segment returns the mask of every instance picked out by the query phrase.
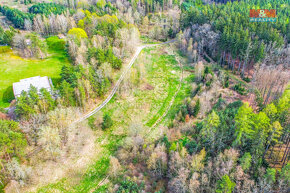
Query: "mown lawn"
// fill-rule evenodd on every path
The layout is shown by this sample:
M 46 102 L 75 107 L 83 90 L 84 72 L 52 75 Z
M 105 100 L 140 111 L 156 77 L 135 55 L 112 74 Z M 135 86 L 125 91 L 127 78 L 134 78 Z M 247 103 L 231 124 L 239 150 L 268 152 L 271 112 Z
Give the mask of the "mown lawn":
M 58 83 L 60 79 L 60 74 L 61 68 L 64 64 L 69 62 L 64 52 L 49 51 L 49 55 L 46 59 L 42 60 L 34 59 L 26 59 L 22 58 L 10 51 L 10 52 L 0 54 L 0 107 L 5 107 L 9 106 L 9 102 L 14 99 L 12 87 L 12 83 L 17 82 L 21 79 L 27 78 L 35 76 L 46 76 L 51 77 L 54 85 Z
M 88 167 L 87 171 L 83 174 L 77 183 L 73 182 L 69 176 L 55 183 L 49 184 L 38 189 L 37 192 L 42 193 L 55 192 L 59 191 L 64 192 L 106 192 L 108 187 L 106 183 L 99 186 L 100 181 L 106 177 L 109 169 L 109 164 L 110 156 L 113 156 L 124 140 L 128 129 L 133 124 L 142 124 L 145 134 L 153 137 L 158 128 L 151 132 L 150 128 L 165 111 L 171 100 L 178 86 L 181 73 L 181 69 L 179 67 L 174 55 L 169 54 L 164 50 L 168 49 L 168 45 L 144 49 L 136 61 L 130 74 L 126 75 L 129 77 L 137 73 L 140 78 L 133 88 L 127 90 L 128 95 L 120 96 L 120 93 L 116 94 L 110 102 L 98 113 L 94 116 L 100 116 L 105 113 L 109 114 L 114 122 L 112 127 L 104 132 L 103 135 L 99 136 L 96 142 L 103 150 L 97 157 L 98 157 L 94 164 Z M 185 89 L 182 89 L 183 94 L 179 95 L 179 102 L 181 101 L 184 95 Z M 144 85 L 151 85 L 153 89 L 144 89 Z M 120 85 L 124 88 L 124 83 Z

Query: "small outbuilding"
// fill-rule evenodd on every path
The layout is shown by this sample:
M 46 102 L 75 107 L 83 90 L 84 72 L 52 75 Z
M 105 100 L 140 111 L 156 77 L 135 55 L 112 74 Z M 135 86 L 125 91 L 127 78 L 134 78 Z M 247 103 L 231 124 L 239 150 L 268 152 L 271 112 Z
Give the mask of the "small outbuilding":
M 24 91 L 28 92 L 31 86 L 31 85 L 37 88 L 37 89 L 39 92 L 41 88 L 45 88 L 47 91 L 52 92 L 53 85 L 51 80 L 49 77 L 45 76 L 43 77 L 37 76 L 35 77 L 28 78 L 24 79 L 21 79 L 19 82 L 13 83 L 13 91 L 15 98 L 19 97 L 21 95 L 22 91 Z

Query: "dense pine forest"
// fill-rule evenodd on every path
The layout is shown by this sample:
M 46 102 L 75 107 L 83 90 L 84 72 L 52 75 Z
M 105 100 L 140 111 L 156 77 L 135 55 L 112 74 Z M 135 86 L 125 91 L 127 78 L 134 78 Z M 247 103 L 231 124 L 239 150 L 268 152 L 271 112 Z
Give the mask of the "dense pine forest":
M 290 70 L 290 26 L 289 22 L 290 4 L 288 0 L 124 0 L 40 0 L 0 0 L 0 192 L 149 192 L 196 193 L 289 192 L 290 175 L 289 150 Z M 52 89 L 40 88 L 31 84 L 29 90 L 23 90 L 20 96 L 14 96 L 12 84 L 21 79 L 39 76 L 51 76 Z M 251 9 L 276 9 L 277 22 L 252 22 L 249 17 Z

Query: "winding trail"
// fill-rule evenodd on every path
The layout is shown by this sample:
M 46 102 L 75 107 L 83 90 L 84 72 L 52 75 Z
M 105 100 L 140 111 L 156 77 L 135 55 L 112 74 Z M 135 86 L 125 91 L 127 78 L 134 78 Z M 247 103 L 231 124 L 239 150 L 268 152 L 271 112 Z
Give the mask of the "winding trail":
M 166 42 L 158 44 L 150 44 L 139 46 L 136 51 L 133 57 L 130 61 L 129 63 L 114 86 L 112 90 L 108 96 L 101 104 L 91 111 L 80 118 L 71 123 L 73 124 L 72 125 L 83 121 L 90 117 L 102 109 L 112 98 L 115 94 L 124 78 L 127 74 L 133 65 L 135 61 L 141 52 L 144 48 L 156 46 L 166 44 L 172 43 L 176 41 L 177 40 L 171 40 Z

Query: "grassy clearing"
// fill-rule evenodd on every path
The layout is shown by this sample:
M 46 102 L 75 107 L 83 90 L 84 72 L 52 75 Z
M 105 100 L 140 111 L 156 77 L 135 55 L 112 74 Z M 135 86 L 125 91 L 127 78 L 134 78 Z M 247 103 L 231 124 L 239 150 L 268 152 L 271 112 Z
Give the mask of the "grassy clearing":
M 98 136 L 96 143 L 103 149 L 98 158 L 93 165 L 89 166 L 84 175 L 83 174 L 78 182 L 74 182 L 69 178 L 65 178 L 57 182 L 38 189 L 38 192 L 44 193 L 49 192 L 106 192 L 109 184 L 105 183 L 100 185 L 99 183 L 106 177 L 109 167 L 109 157 L 115 153 L 122 143 L 127 131 L 127 128 L 133 123 L 139 123 L 143 124 L 145 129 L 150 129 L 147 127 L 153 124 L 163 114 L 172 98 L 178 86 L 181 73 L 181 71 L 174 56 L 167 53 L 166 50 L 169 49 L 168 45 L 165 46 L 145 49 L 140 55 L 136 61 L 128 77 L 135 77 L 131 82 L 135 82 L 134 86 L 126 91 L 126 95 L 118 94 L 95 116 L 99 118 L 101 114 L 108 113 L 112 118 L 114 122 L 113 127 L 103 132 L 103 134 Z M 144 89 L 144 85 L 151 85 L 153 89 Z M 126 81 L 122 83 L 121 87 L 125 87 Z M 184 96 L 183 94 L 179 95 L 180 99 Z M 132 76 L 137 74 L 139 76 Z
M 165 111 L 170 102 L 174 95 L 178 87 L 179 82 L 179 78 L 181 75 L 181 73 L 174 55 L 161 55 L 160 57 L 158 52 L 154 53 L 147 53 L 148 55 L 151 54 L 152 59 L 152 66 L 147 66 L 148 76 L 148 82 L 150 85 L 154 85 L 160 89 L 160 91 L 154 89 L 152 92 L 152 95 L 148 95 L 148 98 L 153 101 L 153 104 L 151 105 L 150 112 L 144 119 L 146 120 L 146 126 L 151 127 Z M 146 99 L 141 98 L 145 101 Z M 140 93 L 142 95 L 144 94 Z
M 181 86 L 180 92 L 177 95 L 172 106 L 169 110 L 163 121 L 160 123 L 163 125 L 168 126 L 171 120 L 173 120 L 176 115 L 180 109 L 181 106 L 184 105 L 184 99 L 190 96 L 191 92 L 190 83 L 192 83 L 192 76 L 189 76 L 185 78 Z
M 175 53 L 179 58 L 179 59 L 184 71 L 183 78 L 183 79 L 180 90 L 176 96 L 176 97 L 172 105 L 164 119 L 159 123 L 165 126 L 168 126 L 175 117 L 183 104 L 184 106 L 184 99 L 190 96 L 191 92 L 191 85 L 194 81 L 195 80 L 193 72 L 193 68 L 192 66 L 188 66 L 187 61 L 187 60 L 179 51 Z
M 51 77 L 55 86 L 59 82 L 60 78 L 60 74 L 61 68 L 64 64 L 69 62 L 64 51 L 55 52 L 49 51 L 49 57 L 43 60 L 33 59 L 24 59 L 15 54 L 11 51 L 0 54 L 0 107 L 5 107 L 9 106 L 9 102 L 14 99 L 12 87 L 12 82 L 17 82 L 21 79 L 27 78 L 40 75 L 41 76 L 47 76 Z

